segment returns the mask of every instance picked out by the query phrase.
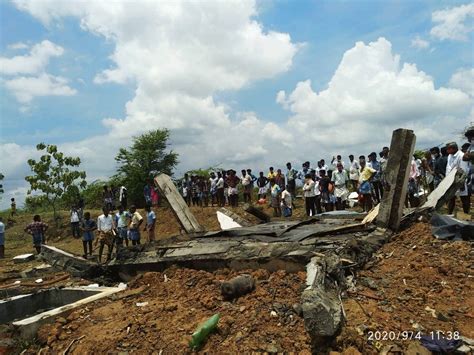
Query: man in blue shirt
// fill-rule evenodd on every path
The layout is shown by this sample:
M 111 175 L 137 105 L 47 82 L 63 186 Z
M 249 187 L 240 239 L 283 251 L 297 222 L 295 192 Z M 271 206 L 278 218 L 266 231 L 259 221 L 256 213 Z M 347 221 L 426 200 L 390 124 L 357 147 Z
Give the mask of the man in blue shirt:
M 155 229 L 156 215 L 154 211 L 152 210 L 150 205 L 145 206 L 146 214 L 146 224 L 144 230 L 144 231 L 148 231 L 148 241 L 150 242 L 155 240 Z
M 83 244 L 83 248 L 84 252 L 83 256 L 86 260 L 88 253 L 91 257 L 92 255 L 92 242 L 94 239 L 94 232 L 97 228 L 96 222 L 92 219 L 91 220 L 89 211 L 84 213 L 84 218 L 82 222 L 81 227 L 83 234 L 82 240 Z

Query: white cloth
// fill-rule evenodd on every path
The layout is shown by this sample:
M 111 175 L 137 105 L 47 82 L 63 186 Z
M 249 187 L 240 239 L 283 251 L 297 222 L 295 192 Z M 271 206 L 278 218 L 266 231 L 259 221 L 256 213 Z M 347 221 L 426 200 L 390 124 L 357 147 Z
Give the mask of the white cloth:
M 80 221 L 78 212 L 76 211 L 71 211 L 71 223 L 75 223 Z
M 209 178 L 210 185 L 210 189 L 213 190 L 215 190 L 217 187 L 218 178 L 216 177 L 214 178 Z
M 98 217 L 97 226 L 97 230 L 100 231 L 105 232 L 109 232 L 113 229 L 114 225 L 112 215 L 110 215 L 110 214 L 106 216 L 103 214 Z
M 321 193 L 319 186 L 319 182 L 317 179 L 314 184 L 314 194 L 315 196 L 319 196 Z

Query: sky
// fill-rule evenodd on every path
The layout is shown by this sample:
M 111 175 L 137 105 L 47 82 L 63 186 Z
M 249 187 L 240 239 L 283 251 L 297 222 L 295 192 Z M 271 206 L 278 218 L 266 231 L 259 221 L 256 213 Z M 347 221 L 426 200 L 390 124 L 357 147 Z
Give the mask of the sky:
M 184 1 L 0 0 L 0 172 L 6 175 L 0 209 L 8 207 L 11 196 L 21 205 L 29 187 L 23 178 L 30 173 L 27 159 L 37 157 L 35 146 L 40 142 L 55 144 L 66 154 L 80 157 L 89 181 L 109 178 L 116 170 L 115 157 L 120 147 L 129 147 L 133 137 L 152 129 L 167 128 L 171 131 L 170 148 L 179 153 L 178 175 L 187 170 L 215 166 L 224 168 L 266 170 L 269 165 L 283 168 L 288 160 L 296 166 L 307 160 L 313 163 L 322 158 L 329 160 L 334 155 L 367 154 L 389 144 L 392 130 L 401 127 L 415 130 L 418 149 L 424 149 L 455 140 L 460 142 L 463 129 L 474 121 L 473 99 L 474 95 L 474 3 L 463 1 L 374 0 L 366 1 L 292 1 L 288 0 L 264 1 Z

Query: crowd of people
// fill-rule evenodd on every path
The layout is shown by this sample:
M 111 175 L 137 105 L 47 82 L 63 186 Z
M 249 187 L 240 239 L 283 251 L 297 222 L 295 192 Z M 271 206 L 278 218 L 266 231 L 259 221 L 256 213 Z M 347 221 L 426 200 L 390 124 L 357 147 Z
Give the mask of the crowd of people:
M 183 197 L 189 206 L 237 206 L 240 200 L 246 203 L 252 202 L 253 191 L 257 196 L 257 203 L 268 203 L 274 210 L 274 216 L 291 216 L 294 206 L 294 200 L 297 196 L 297 187 L 301 187 L 307 216 L 313 216 L 325 211 L 346 210 L 350 192 L 356 192 L 357 200 L 365 213 L 381 201 L 388 186 L 385 174 L 390 154 L 389 147 L 383 147 L 379 153 L 372 152 L 366 156 L 361 154 L 357 159 L 351 154 L 347 163 L 343 161 L 341 155 L 334 156 L 328 166 L 323 158 L 313 167 L 309 161 L 304 162 L 300 170 L 296 170 L 290 161 L 286 165 L 285 173 L 279 168 L 269 167 L 267 174 L 260 170 L 257 176 L 253 174 L 251 169 L 243 169 L 239 175 L 234 169 L 211 172 L 209 177 L 185 174 L 179 185 Z M 469 141 L 459 149 L 457 143 L 452 142 L 440 148 L 434 147 L 413 157 L 410 167 L 406 206 L 416 207 L 419 203 L 421 195 L 430 193 L 452 169 L 460 168 L 466 173 L 465 186 L 458 191 L 464 213 L 469 213 L 473 171 L 472 143 L 473 129 L 466 131 L 466 137 Z M 455 205 L 455 197 L 448 204 L 448 213 L 452 215 Z
M 263 204 L 268 203 L 274 209 L 274 215 L 288 217 L 292 215 L 298 187 L 302 195 L 307 216 L 313 216 L 324 211 L 343 210 L 347 208 L 347 202 L 350 194 L 354 192 L 363 211 L 369 211 L 373 206 L 381 201 L 388 186 L 385 175 L 390 156 L 389 147 L 383 147 L 379 154 L 372 152 L 366 156 L 360 155 L 357 159 L 351 154 L 347 163 L 337 154 L 327 166 L 324 159 L 319 160 L 314 167 L 307 160 L 298 171 L 289 161 L 284 172 L 279 168 L 269 167 L 267 174 L 262 171 L 256 177 L 250 169 L 243 169 L 239 175 L 234 169 L 211 172 L 208 177 L 185 174 L 178 184 L 183 197 L 189 206 L 237 206 L 240 198 L 244 203 L 251 203 L 254 195 L 257 195 L 257 203 Z M 81 198 L 70 210 L 70 223 L 73 237 L 78 238 L 82 236 L 84 259 L 93 254 L 93 244 L 99 248 L 99 262 L 107 245 L 107 261 L 111 258 L 113 248 L 140 244 L 141 238 L 140 230 L 143 223 L 148 242 L 155 240 L 156 213 L 152 210 L 159 202 L 157 189 L 151 180 L 146 182 L 143 191 L 145 202 L 146 217 L 144 219 L 133 205 L 127 210 L 127 189 L 123 186 L 116 188 L 112 186 L 103 186 L 103 213 L 94 220 L 89 212 L 84 212 L 84 202 Z M 459 169 L 465 172 L 466 177 L 463 185 L 447 205 L 448 213 L 452 214 L 455 208 L 456 197 L 460 197 L 463 213 L 470 214 L 470 199 L 474 182 L 474 153 L 472 146 L 474 135 L 474 128 L 470 128 L 465 134 L 468 141 L 459 148 L 456 142 L 452 142 L 440 148 L 434 147 L 424 152 L 422 156 L 413 156 L 410 167 L 406 202 L 407 206 L 415 207 L 419 202 L 420 195 L 432 192 L 452 170 Z M 32 222 L 26 226 L 24 231 L 32 235 L 34 248 L 41 253 L 41 244 L 45 244 L 48 225 L 42 221 L 40 215 L 35 215 Z M 4 257 L 5 227 L 0 217 L 0 258 Z M 11 209 L 11 216 L 16 215 L 16 203 L 12 198 Z

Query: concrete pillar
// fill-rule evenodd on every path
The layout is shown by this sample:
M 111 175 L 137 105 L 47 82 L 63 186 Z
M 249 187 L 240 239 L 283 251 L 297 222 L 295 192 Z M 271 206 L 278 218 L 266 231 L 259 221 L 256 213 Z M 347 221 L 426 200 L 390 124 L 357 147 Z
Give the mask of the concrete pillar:
M 381 201 L 377 218 L 377 225 L 397 231 L 399 227 L 403 212 L 404 205 L 407 193 L 410 168 L 416 140 L 416 136 L 412 130 L 402 129 L 398 129 L 393 132 L 390 148 L 389 156 L 384 173 L 386 185 L 382 201 Z

